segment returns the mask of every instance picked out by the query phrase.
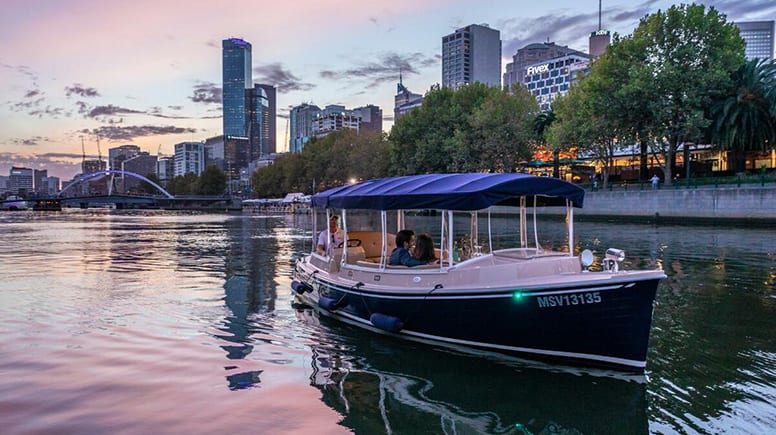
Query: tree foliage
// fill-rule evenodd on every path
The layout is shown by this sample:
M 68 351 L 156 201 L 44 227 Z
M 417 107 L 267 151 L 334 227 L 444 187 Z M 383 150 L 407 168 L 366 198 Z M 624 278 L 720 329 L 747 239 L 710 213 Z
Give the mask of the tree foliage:
M 422 106 L 401 118 L 394 126 L 389 137 L 392 144 L 390 172 L 397 175 L 439 172 L 485 171 L 494 172 L 514 172 L 519 161 L 529 159 L 532 153 L 531 144 L 533 137 L 532 123 L 538 108 L 534 98 L 521 86 L 512 93 L 479 83 L 475 83 L 457 90 L 435 86 L 426 94 Z
M 633 34 L 622 38 L 616 35 L 613 43 L 603 55 L 593 63 L 588 77 L 584 79 L 576 92 L 573 88 L 569 93 L 569 99 L 589 101 L 569 101 L 561 116 L 566 126 L 555 132 L 557 140 L 570 139 L 568 135 L 575 135 L 581 146 L 604 147 L 599 154 L 602 158 L 615 149 L 617 143 L 636 140 L 642 143 L 642 168 L 646 167 L 646 144 L 651 143 L 654 149 L 662 155 L 666 182 L 670 184 L 676 150 L 681 143 L 698 141 L 712 122 L 708 116 L 708 108 L 715 97 L 728 86 L 730 73 L 743 62 L 744 44 L 735 26 L 726 22 L 726 18 L 715 9 L 693 4 L 676 6 L 643 18 Z M 589 123 L 589 129 L 583 125 L 585 117 Z M 574 134 L 572 127 L 583 129 Z M 584 118 L 571 119 L 575 114 Z
M 211 165 L 206 167 L 200 175 L 198 181 L 198 193 L 204 195 L 220 195 L 225 192 L 227 185 L 227 175 L 215 165 Z
M 389 145 L 383 133 L 367 132 L 357 132 L 353 130 L 342 130 L 330 134 L 325 137 L 309 141 L 300 153 L 281 155 L 272 165 L 259 169 L 252 174 L 251 182 L 254 194 L 259 197 L 279 197 L 291 192 L 302 192 L 308 194 L 344 184 L 354 180 L 361 180 L 386 176 L 388 172 L 389 158 Z
M 720 145 L 722 149 L 731 150 L 735 172 L 745 171 L 743 155 L 745 151 L 765 151 L 776 144 L 776 65 L 771 61 L 755 59 L 746 62 L 731 75 L 731 85 L 727 93 L 721 96 L 710 109 L 713 121 L 712 136 L 714 142 Z

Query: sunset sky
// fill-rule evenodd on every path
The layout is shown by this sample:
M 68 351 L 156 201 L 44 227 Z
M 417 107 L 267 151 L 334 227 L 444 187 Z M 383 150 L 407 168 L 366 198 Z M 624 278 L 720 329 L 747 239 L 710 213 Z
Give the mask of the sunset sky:
M 374 103 L 383 109 L 385 131 L 392 127 L 393 97 L 401 68 L 405 85 L 413 92 L 424 94 L 432 84 L 441 82 L 441 37 L 465 25 L 486 23 L 501 32 L 503 67 L 524 44 L 549 40 L 587 52 L 587 36 L 598 26 L 598 1 L 545 0 L 540 2 L 448 0 L 395 0 L 388 2 L 341 0 L 250 1 L 84 0 L 1 0 L 0 5 L 0 175 L 7 176 L 12 165 L 46 170 L 65 181 L 80 171 L 83 140 L 88 157 L 96 158 L 98 137 L 103 158 L 111 147 L 132 143 L 151 153 L 172 154 L 175 142 L 198 141 L 221 134 L 221 39 L 242 37 L 253 45 L 253 81 L 278 86 L 278 150 L 285 150 L 288 108 L 308 101 L 320 106 L 339 103 L 351 108 Z M 656 0 L 603 1 L 603 28 L 629 35 L 642 17 L 676 2 Z M 775 20 L 776 2 L 770 0 L 701 1 L 724 12 L 730 21 Z

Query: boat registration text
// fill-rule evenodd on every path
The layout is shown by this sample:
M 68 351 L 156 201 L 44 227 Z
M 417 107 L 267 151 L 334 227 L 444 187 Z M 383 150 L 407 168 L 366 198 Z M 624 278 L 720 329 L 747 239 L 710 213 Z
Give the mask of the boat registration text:
M 599 292 L 590 292 L 586 293 L 583 293 L 567 295 L 558 295 L 537 297 L 539 308 L 548 308 L 574 305 L 593 304 L 600 303 L 602 299 Z

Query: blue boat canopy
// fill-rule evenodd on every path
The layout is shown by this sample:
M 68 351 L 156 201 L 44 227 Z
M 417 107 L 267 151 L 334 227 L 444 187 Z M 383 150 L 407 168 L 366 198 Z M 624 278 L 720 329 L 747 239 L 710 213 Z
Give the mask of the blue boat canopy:
M 565 206 L 568 199 L 574 207 L 582 208 L 585 191 L 579 186 L 556 178 L 542 177 L 519 173 L 453 173 L 451 174 L 428 174 L 375 179 L 333 188 L 312 196 L 312 206 L 320 208 L 389 210 L 403 209 L 408 210 L 438 209 L 447 210 L 480 210 L 496 205 L 519 206 L 519 197 L 537 197 L 537 206 Z M 529 199 L 528 205 L 533 205 L 533 199 Z

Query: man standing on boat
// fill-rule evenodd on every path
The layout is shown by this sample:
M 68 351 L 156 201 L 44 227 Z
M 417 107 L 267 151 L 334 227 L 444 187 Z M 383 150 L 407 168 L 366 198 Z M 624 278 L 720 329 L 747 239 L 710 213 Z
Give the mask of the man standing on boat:
M 317 250 L 319 254 L 323 255 L 329 252 L 330 247 L 340 247 L 344 240 L 344 235 L 342 230 L 338 226 L 339 215 L 332 215 L 329 220 L 329 229 L 322 231 L 319 235 L 317 245 Z

